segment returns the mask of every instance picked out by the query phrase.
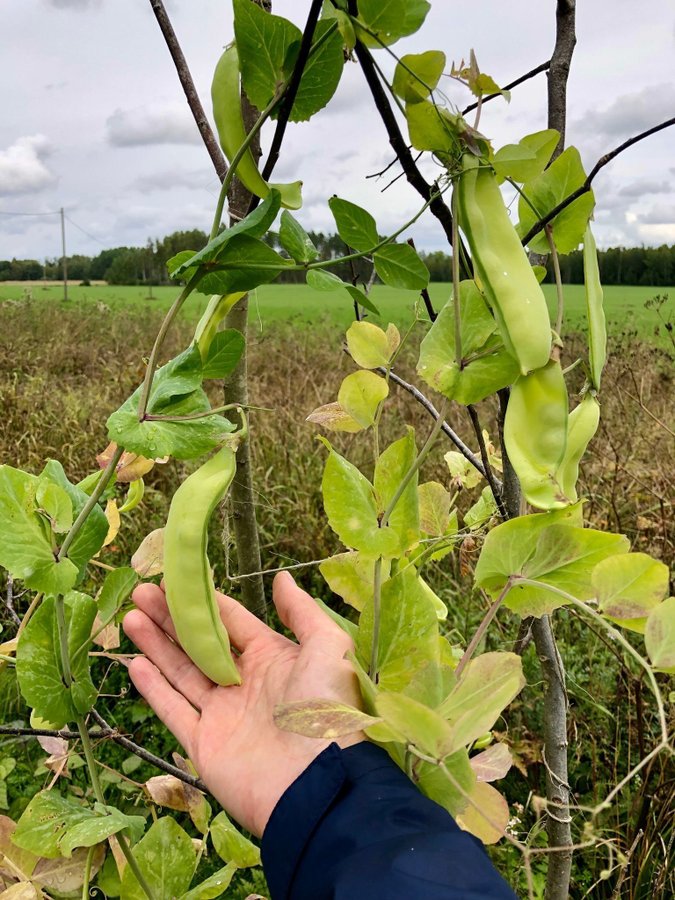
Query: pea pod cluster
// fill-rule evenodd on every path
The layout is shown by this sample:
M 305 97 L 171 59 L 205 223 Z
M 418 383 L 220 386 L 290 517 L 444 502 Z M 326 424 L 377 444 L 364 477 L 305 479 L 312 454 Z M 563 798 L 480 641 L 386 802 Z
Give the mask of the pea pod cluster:
M 494 172 L 489 166 L 479 164 L 477 158 L 466 153 L 462 162 L 463 170 L 457 182 L 457 207 L 459 224 L 469 244 L 476 276 L 493 312 L 506 349 L 517 361 L 523 375 L 546 366 L 551 352 L 551 326 L 545 298 L 505 206 Z
M 192 661 L 214 682 L 221 685 L 239 684 L 241 679 L 231 654 L 228 634 L 220 616 L 211 569 L 207 555 L 208 527 L 213 511 L 228 491 L 236 471 L 235 452 L 229 448 L 222 448 L 181 484 L 173 496 L 164 533 L 164 578 L 167 603 L 179 642 Z
M 212 97 L 214 116 L 221 146 L 230 164 L 247 138 L 241 107 L 239 59 L 236 45 L 232 44 L 223 53 L 216 67 L 212 84 Z M 282 205 L 290 209 L 299 209 L 302 204 L 301 191 L 302 181 L 285 184 L 269 184 L 262 178 L 251 150 L 247 150 L 237 164 L 236 175 L 247 190 L 257 196 L 264 199 L 272 187 L 281 193 Z
M 599 421 L 599 405 L 595 397 L 588 392 L 570 415 L 568 412 L 568 397 L 563 374 L 559 362 L 551 360 L 546 366 L 526 376 L 520 376 L 512 387 L 504 425 L 504 441 L 509 458 L 519 479 L 524 498 L 533 506 L 546 510 L 563 507 L 577 500 L 576 486 L 581 458 L 597 429 Z

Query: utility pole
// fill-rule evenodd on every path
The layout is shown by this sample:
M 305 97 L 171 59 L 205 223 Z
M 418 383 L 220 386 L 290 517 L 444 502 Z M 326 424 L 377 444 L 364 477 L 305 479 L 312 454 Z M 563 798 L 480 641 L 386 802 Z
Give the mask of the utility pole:
M 61 206 L 60 210 L 62 245 L 62 268 L 64 292 L 64 301 L 68 301 L 68 290 L 67 265 L 65 231 L 65 219 L 64 208 Z

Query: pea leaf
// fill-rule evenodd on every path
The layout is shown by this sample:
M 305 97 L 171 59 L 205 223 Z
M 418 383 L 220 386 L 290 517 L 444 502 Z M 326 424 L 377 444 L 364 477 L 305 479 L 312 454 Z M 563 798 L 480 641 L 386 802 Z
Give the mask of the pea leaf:
M 436 711 L 403 694 L 382 692 L 376 697 L 375 704 L 377 712 L 385 721 L 404 736 L 407 741 L 413 744 L 420 750 L 440 761 L 449 754 L 453 739 L 452 729 Z
M 675 675 L 675 597 L 670 597 L 653 609 L 648 618 L 645 630 L 645 644 L 652 664 L 655 669 Z
M 442 159 L 453 151 L 457 143 L 460 123 L 457 116 L 453 115 L 445 109 L 427 100 L 406 104 L 405 111 L 410 140 L 414 148 L 421 151 L 431 151 Z
M 314 698 L 308 700 L 294 701 L 277 706 L 274 711 L 274 721 L 280 729 L 313 738 L 333 740 L 362 730 L 379 722 L 377 718 L 369 715 L 356 708 L 337 701 L 320 698 Z
M 346 553 L 338 554 L 323 562 L 319 565 L 319 569 L 331 590 L 338 595 L 347 603 L 359 611 L 363 610 L 367 602 L 372 599 L 373 591 L 375 561 L 354 550 Z M 382 562 L 382 577 L 385 582 L 388 577 L 390 564 L 387 560 Z
M 98 612 L 102 622 L 106 623 L 112 621 L 130 595 L 139 580 L 138 576 L 132 567 L 120 567 L 107 574 L 97 600 Z
M 593 569 L 592 582 L 601 612 L 609 617 L 618 624 L 633 631 L 644 633 L 647 617 L 653 608 L 657 606 L 667 594 L 669 582 L 669 571 L 667 566 L 643 553 L 627 553 L 621 556 L 611 557 L 601 562 Z
M 497 512 L 497 507 L 491 487 L 487 486 L 482 489 L 479 499 L 468 509 L 464 515 L 464 524 L 472 530 L 480 527 L 490 520 Z
M 20 690 L 28 705 L 34 709 L 39 717 L 52 723 L 58 729 L 88 710 L 98 694 L 91 679 L 87 654 L 92 626 L 96 613 L 96 605 L 89 596 L 76 592 L 71 592 L 63 599 L 72 682 L 70 689 L 64 681 L 55 605 L 58 601 L 53 597 L 45 598 L 22 633 L 17 647 L 16 668 Z
M 260 864 L 260 851 L 253 843 L 242 835 L 230 821 L 226 814 L 222 811 L 212 820 L 210 832 L 214 848 L 223 861 L 227 863 L 232 863 L 239 868 L 249 868 Z
M 551 157 L 559 141 L 559 132 L 554 129 L 546 129 L 523 137 L 519 143 L 506 145 L 496 152 L 492 162 L 493 167 L 497 175 L 503 178 L 509 177 L 520 183 L 532 180 L 543 172 Z
M 64 594 L 74 586 L 78 574 L 77 567 L 69 558 L 56 562 L 52 545 L 46 530 L 47 526 L 37 512 L 36 495 L 38 484 L 37 477 L 6 465 L 0 465 L 0 564 L 29 588 L 47 593 Z
M 414 464 L 417 454 L 414 429 L 408 428 L 406 435 L 386 448 L 375 464 L 374 487 L 380 511 L 383 512 L 388 509 L 405 477 Z M 400 542 L 400 549 L 402 553 L 410 549 L 418 542 L 420 537 L 418 495 L 417 497 L 418 472 L 416 471 L 399 497 L 389 517 L 388 524 L 396 533 Z
M 311 53 L 307 61 L 289 119 L 293 122 L 306 121 L 328 104 L 337 89 L 344 66 L 343 41 L 339 29 L 325 39 L 326 32 L 331 28 L 331 21 L 322 20 L 317 23 L 312 44 L 314 48 L 322 40 L 317 50 Z
M 98 504 L 92 509 L 90 514 L 71 544 L 68 553 L 68 559 L 73 562 L 78 569 L 78 582 L 84 577 L 87 565 L 92 557 L 96 555 L 103 545 L 108 531 L 108 523 L 104 512 Z M 63 489 L 69 497 L 72 504 L 74 518 L 78 515 L 89 499 L 88 494 L 83 490 L 69 481 L 60 462 L 53 460 L 48 460 L 40 476 L 41 480 L 46 479 Z M 59 536 L 58 541 L 62 542 L 64 534 Z
M 382 584 L 380 606 L 380 624 L 377 653 L 376 680 L 381 690 L 402 691 L 409 685 L 415 674 L 431 662 L 439 662 L 438 620 L 434 604 L 422 584 L 413 567 L 407 567 Z M 370 667 L 374 626 L 374 611 L 372 589 L 360 617 L 356 649 L 359 659 L 365 667 Z
M 212 900 L 221 896 L 228 887 L 237 871 L 237 867 L 233 864 L 229 864 L 215 872 L 210 876 L 182 896 L 181 900 Z
M 195 849 L 189 836 L 177 823 L 173 818 L 167 816 L 159 819 L 152 825 L 146 834 L 132 849 L 132 853 L 142 874 L 159 897 L 181 897 L 186 893 L 194 871 L 195 861 Z M 121 896 L 126 900 L 143 900 L 146 896 L 132 870 L 128 864 L 123 874 Z
M 421 531 L 430 536 L 439 537 L 445 535 L 450 522 L 450 516 L 451 496 L 444 486 L 438 482 L 432 481 L 419 485 L 418 490 L 419 514 Z
M 283 269 L 293 265 L 290 261 L 282 257 L 266 243 L 247 234 L 237 234 L 230 239 L 224 248 L 214 260 L 203 264 L 208 273 L 198 282 L 197 291 L 204 294 L 227 294 L 249 291 L 260 285 L 273 281 Z
M 452 751 L 467 746 L 487 731 L 491 730 L 501 713 L 521 691 L 525 684 L 521 658 L 516 653 L 498 652 L 488 652 L 470 660 L 450 694 L 438 708 L 438 712 L 449 722 L 453 731 Z
M 342 382 L 338 395 L 338 402 L 342 409 L 365 429 L 374 424 L 377 411 L 380 405 L 386 398 L 389 392 L 386 380 L 372 372 L 361 370 L 348 375 Z
M 352 285 L 345 283 L 343 285 L 355 302 L 376 315 L 380 315 L 379 309 L 375 305 L 363 291 Z
M 441 766 L 434 765 L 426 762 L 422 762 L 416 766 L 418 779 L 418 786 L 425 795 L 443 807 L 456 817 L 467 807 L 466 795 L 471 793 L 476 782 L 476 777 L 470 765 L 467 751 L 462 749 L 447 757 Z
M 430 3 L 424 0 L 379 0 L 359 0 L 359 18 L 356 23 L 361 22 L 371 31 L 375 33 L 376 37 L 372 37 L 361 29 L 357 27 L 357 37 L 368 46 L 379 47 L 383 44 L 388 45 L 393 43 L 400 38 L 415 33 L 422 25 L 430 8 Z
M 427 51 L 420 54 L 408 54 L 401 57 L 396 67 L 392 86 L 395 93 L 403 100 L 408 103 L 414 103 L 426 98 L 437 86 L 446 65 L 446 55 L 440 51 Z
M 460 284 L 460 309 L 461 313 L 460 330 L 462 358 L 459 363 L 456 358 L 455 341 L 455 315 L 452 297 L 441 310 L 421 344 L 417 370 L 419 375 L 432 387 L 447 397 L 463 404 L 476 403 L 512 383 L 520 373 L 517 362 L 506 350 L 496 333 L 497 325 L 474 281 L 465 281 Z
M 36 496 L 37 505 L 50 519 L 52 530 L 57 533 L 65 533 L 71 528 L 73 521 L 73 512 L 71 499 L 64 489 L 58 485 L 39 478 Z
M 273 98 L 279 85 L 285 81 L 292 71 L 292 63 L 289 59 L 289 50 L 301 40 L 302 34 L 296 26 L 285 18 L 271 14 L 249 0 L 233 0 L 234 16 L 234 32 L 239 55 L 243 88 L 252 104 L 260 110 L 264 109 Z
M 365 551 L 374 556 L 395 557 L 398 551 L 398 537 L 391 528 L 380 528 L 379 525 L 373 487 L 356 467 L 333 450 L 328 443 L 324 441 L 330 452 L 323 474 L 322 487 L 324 507 L 330 526 L 344 544 L 349 548 Z
M 352 323 L 346 333 L 347 347 L 356 364 L 366 369 L 374 369 L 380 367 L 387 366 L 393 351 L 387 335 L 383 329 L 376 325 L 365 321 L 357 321 Z
M 202 375 L 203 379 L 223 379 L 228 377 L 238 364 L 245 347 L 245 340 L 242 334 L 235 329 L 228 329 L 216 333 L 211 342 L 204 365 Z
M 544 172 L 524 185 L 523 192 L 529 203 L 521 196 L 519 200 L 519 222 L 517 229 L 520 236 L 524 236 L 537 221 L 584 183 L 586 177 L 578 150 L 574 147 L 568 147 Z M 551 222 L 555 244 L 559 253 L 565 254 L 574 251 L 582 241 L 595 203 L 593 192 L 589 191 L 578 198 L 558 214 Z M 532 252 L 547 254 L 550 250 L 546 236 L 542 230 L 530 241 L 529 247 Z M 537 210 L 536 215 L 530 204 Z
M 359 252 L 366 252 L 373 249 L 379 242 L 376 222 L 372 215 L 361 207 L 349 201 L 334 196 L 329 201 L 329 206 L 334 217 L 339 236 L 348 246 Z
M 469 796 L 472 802 L 467 802 L 464 810 L 457 815 L 456 820 L 462 829 L 471 833 L 485 844 L 490 845 L 495 843 L 503 837 L 510 817 L 508 803 L 501 793 L 495 789 L 492 785 L 479 781 L 474 786 Z
M 329 430 L 351 433 L 357 433 L 365 427 L 360 424 L 347 413 L 338 402 L 333 402 L 317 408 L 307 417 L 306 421 L 311 422 Z
M 297 263 L 308 263 L 318 258 L 319 252 L 302 225 L 285 209 L 281 214 L 279 236 L 281 245 Z
M 143 817 L 125 815 L 113 807 L 100 807 L 98 803 L 96 811 L 84 806 L 69 797 L 60 795 L 55 789 L 40 791 L 32 798 L 18 822 L 12 838 L 16 845 L 49 860 L 61 856 L 70 857 L 75 847 L 90 847 L 125 829 L 136 839 L 142 834 L 145 824 Z
M 333 273 L 322 269 L 312 269 L 306 272 L 306 284 L 315 290 L 326 292 L 330 292 L 345 286 L 345 282 Z
M 392 287 L 413 290 L 421 290 L 428 286 L 429 280 L 429 273 L 426 266 L 413 247 L 407 244 L 387 244 L 378 250 L 373 256 L 376 271 L 381 280 L 386 284 Z

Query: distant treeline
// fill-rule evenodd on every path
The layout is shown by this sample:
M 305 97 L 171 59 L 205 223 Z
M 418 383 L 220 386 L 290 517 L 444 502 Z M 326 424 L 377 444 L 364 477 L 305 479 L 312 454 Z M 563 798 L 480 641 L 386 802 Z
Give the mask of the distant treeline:
M 171 283 L 166 270 L 166 261 L 183 249 L 198 250 L 207 243 L 207 235 L 199 230 L 175 232 L 158 241 L 149 240 L 145 247 L 121 247 L 105 250 L 94 257 L 74 255 L 67 258 L 68 279 L 82 281 L 104 280 L 111 284 L 137 284 L 158 285 Z M 667 286 L 675 284 L 675 245 L 658 247 L 612 248 L 599 252 L 601 280 L 608 285 L 634 285 Z M 49 260 L 43 265 L 37 260 L 0 260 L 0 281 L 29 280 L 62 280 L 61 260 Z M 310 236 L 318 250 L 321 259 L 333 259 L 346 254 L 349 250 L 338 235 L 310 231 Z M 421 252 L 433 282 L 449 282 L 451 278 L 451 256 L 440 250 L 429 253 Z M 566 283 L 576 284 L 583 283 L 583 263 L 581 250 L 560 258 L 562 279 Z M 371 268 L 365 260 L 360 259 L 334 266 L 331 271 L 347 281 L 368 279 Z M 304 272 L 287 272 L 278 280 L 288 283 L 304 283 Z M 271 234 L 266 237 L 270 244 L 280 250 L 277 235 Z M 552 265 L 545 280 L 553 282 Z

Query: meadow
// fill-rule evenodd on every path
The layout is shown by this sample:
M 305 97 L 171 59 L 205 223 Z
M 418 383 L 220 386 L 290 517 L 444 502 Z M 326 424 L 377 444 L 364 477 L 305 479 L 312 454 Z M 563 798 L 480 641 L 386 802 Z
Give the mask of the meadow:
M 60 286 L 26 286 L 0 285 L 0 462 L 38 472 L 48 456 L 59 459 L 74 482 L 96 468 L 95 455 L 106 446 L 105 419 L 141 380 L 149 347 L 175 289 L 141 288 L 71 286 L 68 305 L 59 300 Z M 315 407 L 334 400 L 340 381 L 354 366 L 342 350 L 343 330 L 354 314 L 348 297 L 287 285 L 262 288 L 252 300 L 249 339 L 250 402 L 265 409 L 251 413 L 253 470 L 265 570 L 291 565 L 303 588 L 348 613 L 328 590 L 315 563 L 339 550 L 323 514 L 320 487 L 325 452 L 306 417 Z M 627 534 L 634 548 L 671 563 L 675 546 L 673 454 L 675 406 L 672 402 L 675 353 L 667 303 L 658 310 L 644 305 L 652 296 L 669 292 L 646 287 L 606 289 L 610 358 L 603 380 L 601 428 L 584 463 L 581 487 L 590 524 Z M 556 616 L 556 634 L 567 669 L 570 710 L 570 762 L 575 800 L 581 807 L 596 804 L 653 742 L 656 724 L 647 689 L 638 671 L 598 632 L 584 624 L 568 609 Z M 616 864 L 609 841 L 625 853 L 635 841 L 632 862 L 620 897 L 664 899 L 674 896 L 675 786 L 665 761 L 658 758 L 602 818 L 602 841 L 594 850 L 575 856 L 572 897 L 613 897 L 613 881 L 603 881 L 601 872 Z M 517 764 L 503 784 L 513 810 L 514 828 L 543 840 L 535 798 L 544 792 L 545 766 L 540 747 L 539 668 L 532 645 L 523 656 L 528 685 L 497 729 L 510 743 Z M 475 548 L 467 544 L 435 565 L 431 584 L 449 606 L 448 635 L 463 644 L 484 614 L 484 600 L 471 588 Z M 125 565 L 145 534 L 165 523 L 170 495 L 191 464 L 171 463 L 148 473 L 143 504 L 128 517 L 123 531 L 100 559 L 111 566 Z M 114 665 L 97 673 L 105 686 L 100 712 L 141 744 L 166 757 L 176 745 L 133 691 L 127 695 L 123 670 Z M 46 777 L 40 764 L 44 756 L 34 740 L 16 740 L 10 750 L 18 765 L 7 778 L 8 814 L 16 819 Z M 414 425 L 420 443 L 431 426 L 426 412 L 406 393 L 395 391 L 382 422 L 383 441 L 400 437 L 406 423 Z M 239 587 L 228 562 L 232 550 L 226 511 L 213 528 L 210 553 L 218 582 L 236 597 Z M 403 325 L 413 320 L 411 295 L 376 286 L 371 296 L 387 320 Z M 566 287 L 569 330 L 562 359 L 567 366 L 575 361 L 582 345 L 573 337 L 584 321 L 583 287 Z M 198 297 L 168 337 L 166 357 L 185 346 L 205 301 Z M 0 720 L 15 721 L 21 710 L 12 669 L 0 673 Z M 110 781 L 110 796 L 132 809 L 135 785 L 157 773 L 144 763 L 134 770 L 133 781 Z M 489 632 L 488 649 L 512 649 L 519 623 L 506 612 Z M 414 369 L 416 349 L 429 323 L 416 323 L 397 371 L 419 385 Z M 360 435 L 332 436 L 337 449 L 359 464 L 371 451 Z M 450 481 L 443 455 L 451 447 L 440 442 L 424 466 L 424 480 Z M 498 866 L 518 888 L 518 856 L 506 844 L 494 850 Z M 469 444 L 476 445 L 465 410 L 451 403 L 447 418 Z M 479 404 L 480 419 L 492 436 L 497 434 L 493 402 Z M 480 487 L 459 492 L 460 515 L 477 499 Z M 438 308 L 449 294 L 447 285 L 431 285 L 431 298 Z M 118 769 L 131 757 L 112 748 L 106 762 Z M 578 392 L 584 380 L 579 366 L 569 374 L 570 389 Z M 247 883 L 231 895 L 237 900 L 264 885 Z M 17 611 L 24 612 L 26 598 L 15 596 Z M 73 769 L 73 783 L 84 784 L 81 772 Z M 220 386 L 213 383 L 213 402 L 219 402 Z M 92 569 L 93 590 L 102 573 Z M 5 635 L 15 627 L 5 616 Z M 536 870 L 537 888 L 542 885 L 542 873 Z

